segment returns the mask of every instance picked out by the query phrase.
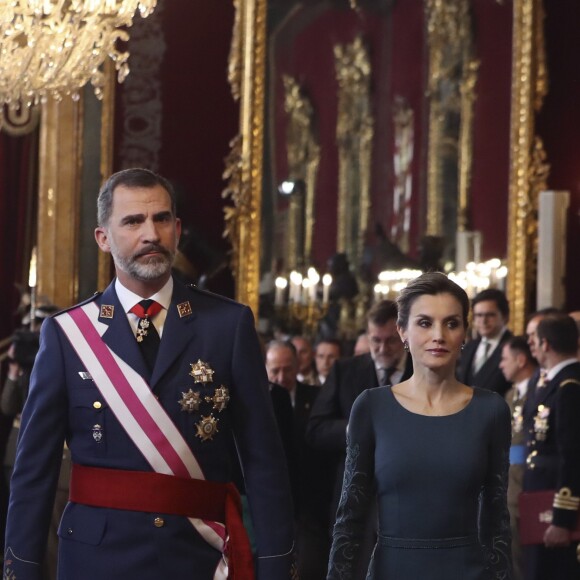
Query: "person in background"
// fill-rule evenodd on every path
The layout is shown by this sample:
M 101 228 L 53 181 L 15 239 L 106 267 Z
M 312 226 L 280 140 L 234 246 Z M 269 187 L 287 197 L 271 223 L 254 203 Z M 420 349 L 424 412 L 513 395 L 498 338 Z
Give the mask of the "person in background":
M 544 535 L 543 544 L 526 546 L 524 550 L 525 564 L 524 580 L 577 580 L 580 576 L 580 563 L 578 559 L 578 542 L 571 542 L 571 530 L 575 527 L 580 507 L 580 422 L 577 417 L 580 406 L 580 363 L 577 358 L 578 330 L 575 322 L 570 316 L 561 313 L 544 315 L 537 326 L 535 355 L 542 368 L 546 370 L 545 382 L 538 382 L 534 392 L 528 395 L 524 421 L 530 428 L 527 432 L 527 454 L 523 485 L 523 491 L 537 491 L 554 490 L 554 495 L 551 522 Z
M 325 456 L 308 445 L 305 440 L 306 425 L 314 402 L 320 391 L 318 387 L 302 383 L 297 380 L 298 356 L 293 342 L 273 340 L 266 347 L 265 363 L 269 380 L 280 385 L 290 394 L 293 410 L 293 435 L 295 464 L 290 466 L 291 479 L 293 487 L 296 516 L 298 562 L 298 572 L 301 580 L 318 580 L 324 578 L 330 545 L 328 517 L 332 474 Z
M 506 327 L 509 320 L 509 303 L 504 293 L 500 290 L 491 288 L 481 291 L 472 299 L 472 313 L 474 327 L 478 334 L 478 338 L 467 343 L 459 360 L 457 371 L 457 377 L 460 382 L 494 391 L 504 396 L 511 385 L 505 378 L 499 367 L 503 345 L 513 335 Z
M 371 559 L 364 559 L 368 569 L 367 580 L 395 579 L 400 580 L 460 580 L 506 579 L 510 577 L 510 534 L 506 495 L 510 438 L 510 417 L 508 404 L 496 393 L 458 383 L 454 369 L 466 336 L 469 301 L 465 291 L 441 273 L 431 272 L 414 279 L 402 290 L 398 299 L 398 333 L 413 358 L 413 373 L 410 378 L 395 385 L 368 389 L 359 395 L 353 406 L 347 430 L 347 459 L 341 498 L 334 529 L 327 580 L 353 580 L 363 556 L 361 552 L 366 522 L 378 500 L 379 536 Z
M 319 385 L 318 378 L 315 367 L 314 358 L 314 349 L 311 342 L 303 336 L 295 336 L 290 340 L 296 349 L 298 360 L 298 369 L 296 377 L 299 382 L 311 385 Z
M 341 358 L 341 345 L 340 341 L 331 339 L 323 339 L 316 344 L 315 353 L 315 361 L 318 383 L 319 385 L 323 385 L 326 380 L 331 369 L 335 362 Z
M 513 580 L 523 580 L 523 555 L 519 532 L 519 513 L 518 498 L 522 489 L 525 466 L 525 434 L 523 420 L 523 410 L 528 390 L 528 384 L 538 367 L 537 362 L 532 356 L 525 336 L 514 336 L 503 346 L 500 367 L 507 381 L 513 384 L 506 394 L 505 398 L 512 414 L 512 441 L 510 449 L 510 462 L 508 488 L 508 507 L 510 514 L 512 541 Z
M 267 379 L 252 314 L 247 307 L 173 279 L 171 271 L 181 232 L 172 185 L 164 178 L 146 169 L 128 169 L 110 176 L 98 195 L 95 239 L 101 250 L 112 255 L 117 277 L 105 291 L 43 322 L 39 349 L 32 372 L 28 397 L 24 407 L 10 496 L 3 577 L 38 580 L 65 440 L 72 454 L 71 494 L 59 527 L 58 577 L 91 580 L 152 580 L 162 577 L 174 580 L 248 578 L 263 580 L 292 578 L 293 525 L 291 496 L 286 464 L 272 409 Z M 240 462 L 258 546 L 255 563 L 242 520 L 239 491 L 231 481 Z
M 354 350 L 353 355 L 356 356 L 371 352 L 370 351 L 370 347 L 366 330 L 358 336 L 354 346 Z

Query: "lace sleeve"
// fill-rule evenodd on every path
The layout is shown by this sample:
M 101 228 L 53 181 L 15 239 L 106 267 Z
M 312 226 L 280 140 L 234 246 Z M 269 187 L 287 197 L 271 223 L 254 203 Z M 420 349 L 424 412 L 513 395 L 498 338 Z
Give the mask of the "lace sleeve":
M 374 433 L 371 420 L 369 392 L 365 391 L 358 398 L 353 406 L 347 431 L 347 451 L 342 491 L 337 513 L 329 562 L 328 580 L 351 580 L 357 567 L 361 542 L 364 532 L 371 503 L 375 496 L 374 473 Z
M 482 495 L 480 534 L 487 558 L 486 569 L 493 580 L 508 580 L 512 578 L 511 571 L 511 538 L 509 512 L 507 506 L 507 492 L 509 461 L 509 451 L 511 440 L 511 421 L 509 409 L 505 401 L 498 396 L 495 412 L 495 416 L 489 449 L 488 464 L 488 471 Z

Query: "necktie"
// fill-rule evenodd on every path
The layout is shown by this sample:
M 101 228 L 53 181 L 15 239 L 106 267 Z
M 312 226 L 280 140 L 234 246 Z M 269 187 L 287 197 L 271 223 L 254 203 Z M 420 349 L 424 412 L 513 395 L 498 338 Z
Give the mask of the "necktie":
M 479 371 L 488 359 L 489 353 L 491 346 L 490 342 L 484 338 L 481 343 L 482 347 L 480 356 L 477 360 L 475 366 L 475 373 L 479 372 Z
M 160 342 L 160 337 L 151 319 L 162 310 L 162 305 L 150 299 L 147 300 L 143 300 L 134 306 L 130 311 L 139 317 L 136 338 L 139 344 L 141 351 L 149 369 L 152 372 L 155 362 Z
M 540 372 L 538 380 L 536 384 L 536 388 L 540 388 L 545 386 L 547 382 L 547 370 L 542 368 L 541 370 L 540 368 Z
M 379 368 L 378 371 L 379 386 L 385 386 L 390 384 L 390 381 L 393 374 L 397 369 L 397 367 L 391 367 L 387 368 Z

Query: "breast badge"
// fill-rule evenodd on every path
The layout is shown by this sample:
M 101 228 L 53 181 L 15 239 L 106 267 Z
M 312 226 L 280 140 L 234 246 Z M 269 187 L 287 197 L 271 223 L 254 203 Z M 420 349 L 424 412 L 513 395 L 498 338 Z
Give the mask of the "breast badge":
M 189 301 L 186 301 L 181 303 L 177 305 L 178 315 L 179 313 L 180 318 L 191 315 L 192 311 L 191 306 Z
M 102 441 L 103 436 L 103 432 L 102 428 L 99 424 L 95 424 L 92 429 L 92 433 L 94 441 L 98 443 Z
M 523 428 L 523 405 L 515 405 L 512 416 L 512 429 L 513 433 L 520 433 Z
M 535 437 L 537 441 L 544 441 L 546 440 L 549 427 L 549 422 L 550 408 L 543 405 L 539 405 L 537 409 L 537 413 L 534 418 L 534 429 Z
M 210 440 L 212 440 L 214 435 L 218 432 L 218 421 L 211 415 L 208 416 L 202 416 L 201 420 L 196 424 L 197 431 L 196 436 L 200 438 L 204 442 Z
M 207 396 L 205 398 L 206 403 L 213 403 L 213 410 L 217 410 L 219 412 L 223 411 L 227 406 L 230 400 L 229 391 L 224 385 L 222 385 L 215 389 L 213 397 Z
M 194 379 L 194 383 L 209 383 L 213 381 L 213 375 L 215 371 L 206 363 L 198 359 L 197 363 L 193 364 L 194 363 L 190 364 L 191 368 L 190 374 Z
M 177 402 L 181 405 L 181 410 L 186 412 L 191 413 L 198 410 L 201 401 L 200 392 L 195 392 L 190 388 L 186 393 L 182 392 L 182 398 Z

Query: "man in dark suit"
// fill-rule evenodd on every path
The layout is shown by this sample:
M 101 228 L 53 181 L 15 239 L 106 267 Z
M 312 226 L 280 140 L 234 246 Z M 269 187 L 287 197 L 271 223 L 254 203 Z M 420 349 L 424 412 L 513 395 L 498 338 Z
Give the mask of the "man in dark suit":
M 578 542 L 571 542 L 571 533 L 577 521 L 580 507 L 580 423 L 577 418 L 580 407 L 580 364 L 577 358 L 578 330 L 573 319 L 566 314 L 551 314 L 543 317 L 536 329 L 538 344 L 535 353 L 539 363 L 547 371 L 544 383 L 538 382 L 530 405 L 526 407 L 526 413 L 531 412 L 531 417 L 524 417 L 524 424 L 527 428 L 527 455 L 523 486 L 523 491 L 554 490 L 554 496 L 551 523 L 545 532 L 543 545 L 527 546 L 525 550 L 525 580 L 571 580 L 580 578 L 580 563 L 578 559 Z
M 40 348 L 31 377 L 29 394 L 24 410 L 11 491 L 3 577 L 38 580 L 65 439 L 73 460 L 70 499 L 60 523 L 59 578 L 125 580 L 254 578 L 253 559 L 241 519 L 238 491 L 230 482 L 240 460 L 257 541 L 257 579 L 291 578 L 292 508 L 287 471 L 273 413 L 253 318 L 248 308 L 227 299 L 187 286 L 170 276 L 180 233 L 172 187 L 164 178 L 144 169 L 131 169 L 114 174 L 103 186 L 98 198 L 98 226 L 94 232 L 100 249 L 112 255 L 118 277 L 104 292 L 45 321 L 41 331 Z
M 335 475 L 333 501 L 331 507 L 331 517 L 333 522 L 341 493 L 346 449 L 346 429 L 354 401 L 363 390 L 389 384 L 396 384 L 412 376 L 412 359 L 405 351 L 397 329 L 397 308 L 394 302 L 385 299 L 374 305 L 367 314 L 367 332 L 370 352 L 357 356 L 337 361 L 333 367 L 313 407 L 307 429 L 307 439 L 316 448 L 331 454 L 335 462 Z M 373 522 L 370 523 L 367 545 L 369 552 L 374 544 L 373 531 Z M 364 577 L 365 572 L 361 569 L 358 573 L 360 577 Z M 369 560 L 361 558 L 363 562 Z
M 294 464 L 290 464 L 290 470 L 293 487 L 296 512 L 298 558 L 298 570 L 301 580 L 320 580 L 326 577 L 328 557 L 330 547 L 329 524 L 329 505 L 332 488 L 332 466 L 328 461 L 326 455 L 312 448 L 305 440 L 305 431 L 313 404 L 321 388 L 298 382 L 296 376 L 299 363 L 299 357 L 293 342 L 275 340 L 266 345 L 265 363 L 269 380 L 280 385 L 289 393 L 293 408 L 294 448 Z
M 458 364 L 457 373 L 458 380 L 467 385 L 480 387 L 497 392 L 504 397 L 511 384 L 504 376 L 500 368 L 500 364 L 503 346 L 512 337 L 512 333 L 506 328 L 509 318 L 509 303 L 504 293 L 497 289 L 486 289 L 476 295 L 472 302 L 472 313 L 474 327 L 478 334 L 478 338 L 469 342 L 465 346 Z

